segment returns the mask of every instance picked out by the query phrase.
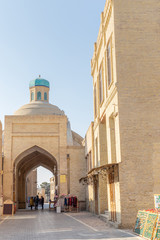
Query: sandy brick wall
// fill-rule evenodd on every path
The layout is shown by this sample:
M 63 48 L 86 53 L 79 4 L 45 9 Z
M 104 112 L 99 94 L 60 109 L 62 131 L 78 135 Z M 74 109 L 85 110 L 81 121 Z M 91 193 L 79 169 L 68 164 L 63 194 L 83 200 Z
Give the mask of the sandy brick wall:
M 57 172 L 58 170 L 58 182 L 60 182 L 60 174 L 67 175 L 66 147 L 67 145 L 67 116 L 48 116 L 50 115 L 42 116 L 44 115 L 38 116 L 6 116 L 5 119 L 4 149 L 4 157 L 5 155 L 4 164 L 5 173 L 4 176 L 4 183 L 6 187 L 4 189 L 4 199 L 13 199 L 13 169 L 14 163 L 18 156 L 25 151 L 32 147 L 37 146 L 45 150 L 53 156 L 54 156 L 57 162 L 58 167 Z M 66 193 L 66 187 L 67 183 L 62 183 L 60 187 L 60 193 Z
M 70 194 L 75 195 L 78 197 L 78 200 L 83 201 L 87 200 L 86 199 L 86 193 L 85 188 L 86 186 L 81 183 L 79 183 L 79 179 L 82 177 L 86 176 L 86 161 L 84 153 L 85 150 L 84 147 L 81 147 L 75 146 L 73 147 L 69 147 L 67 148 L 67 152 L 70 156 Z
M 92 121 L 86 133 L 85 138 L 85 156 L 91 151 L 92 151 L 93 144 L 92 140 L 93 142 L 93 123 Z
M 107 188 L 107 177 L 102 177 L 102 175 L 100 175 L 99 178 L 99 187 L 100 185 L 99 190 L 99 212 L 100 214 L 104 214 L 104 211 L 107 210 L 108 210 L 108 203 Z
M 27 177 L 27 197 L 36 196 L 37 194 L 37 169 L 32 171 L 31 171 Z
M 115 31 L 116 65 L 117 65 L 117 84 L 118 92 L 119 114 L 120 127 L 121 153 L 122 162 L 120 165 L 120 188 L 122 219 L 122 225 L 125 227 L 131 227 L 134 223 L 138 209 L 145 209 L 154 207 L 153 202 L 154 185 L 159 178 L 152 166 L 156 166 L 154 157 L 158 149 L 154 148 L 154 144 L 160 142 L 160 137 L 159 133 L 160 125 L 160 113 L 159 108 L 160 96 L 159 92 L 160 86 L 159 75 L 160 77 L 160 69 L 159 65 L 160 59 L 160 44 L 159 46 L 160 33 L 159 29 L 160 25 L 160 0 L 126 0 L 115 0 L 114 5 Z M 160 184 L 155 187 L 156 191 L 160 191 Z
M 90 212 L 94 213 L 94 195 L 93 184 L 91 185 L 92 184 L 88 185 L 88 191 L 89 197 L 88 208 Z

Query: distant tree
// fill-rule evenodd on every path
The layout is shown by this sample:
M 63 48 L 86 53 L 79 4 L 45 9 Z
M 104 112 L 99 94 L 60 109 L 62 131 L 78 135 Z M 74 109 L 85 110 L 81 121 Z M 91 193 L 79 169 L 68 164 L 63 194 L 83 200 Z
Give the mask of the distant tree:
M 45 188 L 45 194 L 50 195 L 50 183 L 44 182 L 43 182 L 40 184 L 41 188 Z

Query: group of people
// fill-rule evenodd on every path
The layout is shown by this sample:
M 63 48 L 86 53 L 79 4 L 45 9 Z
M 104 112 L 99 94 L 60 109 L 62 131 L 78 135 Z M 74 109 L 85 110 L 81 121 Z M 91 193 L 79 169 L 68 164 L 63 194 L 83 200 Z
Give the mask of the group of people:
M 44 199 L 42 195 L 40 199 L 38 196 L 38 195 L 35 197 L 31 197 L 30 200 L 30 206 L 32 211 L 33 206 L 35 206 L 35 210 L 38 210 L 38 205 L 40 204 L 42 208 L 43 211 L 44 205 Z

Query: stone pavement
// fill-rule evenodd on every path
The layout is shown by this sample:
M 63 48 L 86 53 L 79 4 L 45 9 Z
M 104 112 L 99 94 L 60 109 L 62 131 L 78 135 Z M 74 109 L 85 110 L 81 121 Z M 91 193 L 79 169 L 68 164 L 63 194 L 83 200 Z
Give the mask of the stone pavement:
M 58 214 L 53 211 L 45 210 L 37 210 L 39 211 L 31 210 L 24 210 L 22 211 L 17 211 L 16 215 L 7 217 L 0 222 L 0 239 L 7 240 L 30 240 L 34 239 L 41 240 L 49 240 L 53 239 L 57 240 L 59 239 L 64 240 L 66 239 L 71 240 L 75 239 L 80 240 L 80 239 L 91 240 L 99 239 L 116 240 L 122 239 L 129 240 L 134 240 L 143 239 L 136 236 L 125 231 L 112 228 L 108 226 L 101 220 L 95 216 L 90 213 L 86 212 L 76 213 L 62 213 Z

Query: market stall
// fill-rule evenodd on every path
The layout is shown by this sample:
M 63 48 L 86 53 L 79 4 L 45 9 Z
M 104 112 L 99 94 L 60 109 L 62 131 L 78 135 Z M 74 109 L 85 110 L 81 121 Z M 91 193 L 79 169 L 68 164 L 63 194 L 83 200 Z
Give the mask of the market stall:
M 78 200 L 76 196 L 68 195 L 63 195 L 59 197 L 55 206 L 58 208 L 60 207 L 61 211 L 64 212 L 78 211 Z

